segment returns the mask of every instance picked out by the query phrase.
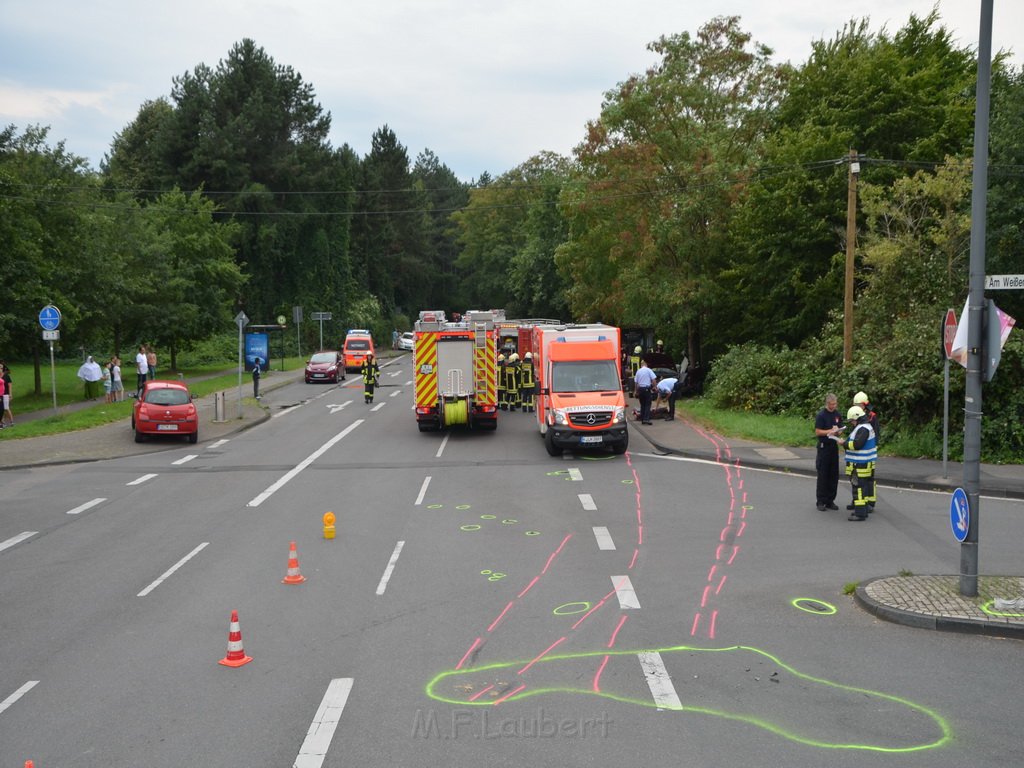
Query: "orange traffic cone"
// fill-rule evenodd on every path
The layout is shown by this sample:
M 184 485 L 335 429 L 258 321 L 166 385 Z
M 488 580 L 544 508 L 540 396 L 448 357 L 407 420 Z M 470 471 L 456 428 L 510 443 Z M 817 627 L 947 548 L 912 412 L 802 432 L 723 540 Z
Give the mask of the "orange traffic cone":
M 24 768 L 34 768 L 34 764 L 32 760 L 27 760 L 25 763 Z
M 245 654 L 243 648 L 242 639 L 237 610 L 232 610 L 229 628 L 229 636 L 226 656 L 217 663 L 231 667 L 239 667 L 253 660 L 253 659 Z
M 290 548 L 288 566 L 286 577 L 282 581 L 286 584 L 298 584 L 306 581 L 305 577 L 301 575 L 297 555 L 296 544 L 293 540 L 290 544 Z

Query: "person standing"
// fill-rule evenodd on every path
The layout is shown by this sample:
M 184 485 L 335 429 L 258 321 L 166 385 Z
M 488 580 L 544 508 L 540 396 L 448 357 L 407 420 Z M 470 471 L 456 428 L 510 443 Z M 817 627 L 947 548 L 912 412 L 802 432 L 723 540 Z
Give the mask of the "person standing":
M 520 403 L 520 375 L 521 371 L 518 353 L 513 352 L 511 355 L 505 368 L 505 388 L 509 411 L 516 411 Z
M 108 404 L 113 402 L 112 397 L 112 364 L 113 357 L 102 367 L 102 377 L 104 392 L 104 402 Z
M 2 369 L 2 378 L 3 389 L 2 398 L 0 398 L 0 428 L 6 426 L 13 427 L 14 423 L 13 414 L 11 410 L 12 390 L 12 379 L 9 368 L 5 361 L 0 360 L 0 369 Z
M 261 358 L 257 356 L 253 361 L 252 373 L 253 391 L 253 395 L 256 400 L 260 399 L 259 389 L 261 376 L 262 372 L 261 367 L 262 362 Z
M 145 345 L 140 345 L 135 360 L 137 372 L 137 384 L 136 397 L 140 397 L 142 392 L 143 387 L 148 377 L 148 365 Z
M 815 418 L 815 433 L 817 440 L 816 462 L 815 463 L 817 476 L 816 493 L 816 506 L 819 511 L 838 510 L 835 500 L 838 490 L 839 469 L 838 464 L 838 450 L 841 431 L 844 429 L 841 415 L 837 409 L 837 397 L 833 392 L 825 395 L 824 406 Z
M 506 380 L 506 357 L 502 352 L 497 359 L 497 396 L 498 406 L 500 410 L 507 410 L 508 402 L 505 386 Z
M 854 405 L 848 410 L 847 419 L 854 425 L 843 445 L 846 452 L 846 473 L 849 475 L 853 494 L 853 512 L 846 518 L 850 521 L 865 521 L 871 510 L 870 505 L 875 501 L 874 472 L 877 455 L 877 443 L 874 431 L 868 420 L 868 415 L 860 405 Z
M 102 379 L 102 370 L 92 356 L 88 356 L 86 361 L 79 369 L 77 375 L 84 383 L 85 399 L 90 400 L 96 400 L 98 393 L 98 384 Z
M 7 396 L 6 384 L 3 378 L 0 376 L 0 429 L 4 429 L 4 419 L 6 414 L 5 403 Z
M 524 355 L 520 368 L 520 400 L 523 407 L 523 411 L 531 413 L 535 412 L 535 393 L 536 383 L 532 358 L 532 353 L 527 351 Z
M 380 369 L 372 353 L 368 353 L 362 365 L 361 370 L 364 386 L 364 397 L 367 404 L 372 403 L 374 395 L 374 389 L 378 382 L 380 374 Z
M 853 404 L 861 406 L 865 411 L 867 415 L 867 420 L 874 431 L 876 446 L 880 443 L 880 429 L 877 411 L 873 410 L 869 397 L 864 391 L 858 391 L 853 398 Z M 875 506 L 875 500 L 868 503 L 869 510 L 873 510 Z M 853 510 L 855 506 L 852 500 L 846 509 Z M 875 493 L 877 497 L 877 483 L 875 483 Z
M 147 370 L 148 379 L 152 380 L 156 378 L 157 362 L 157 357 L 155 351 L 151 345 L 146 347 Z
M 656 377 L 654 373 L 648 366 L 645 358 L 641 358 L 639 368 L 634 377 L 634 395 L 639 400 L 640 408 L 640 416 L 641 424 L 651 425 L 651 401 Z
M 112 380 L 112 393 L 114 402 L 120 402 L 124 400 L 124 392 L 121 371 L 121 360 L 116 354 L 112 360 L 111 374 Z

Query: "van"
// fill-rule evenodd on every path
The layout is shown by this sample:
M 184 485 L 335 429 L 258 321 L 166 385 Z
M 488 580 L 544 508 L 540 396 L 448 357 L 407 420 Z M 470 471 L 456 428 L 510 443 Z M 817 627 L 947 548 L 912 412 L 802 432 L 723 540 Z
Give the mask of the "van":
M 372 338 L 368 333 L 350 331 L 346 336 L 343 348 L 344 365 L 347 372 L 359 370 L 368 354 L 376 356 Z

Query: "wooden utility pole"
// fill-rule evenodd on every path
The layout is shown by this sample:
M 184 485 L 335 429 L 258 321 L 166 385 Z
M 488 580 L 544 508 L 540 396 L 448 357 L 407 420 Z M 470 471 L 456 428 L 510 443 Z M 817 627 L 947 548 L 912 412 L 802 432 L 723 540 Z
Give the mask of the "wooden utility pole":
M 856 149 L 850 149 L 848 161 L 849 170 L 845 273 L 844 312 L 844 365 L 850 364 L 852 360 L 853 344 L 853 301 L 854 279 L 854 260 L 856 240 L 856 221 L 857 179 L 859 172 L 859 164 L 857 160 L 857 153 Z

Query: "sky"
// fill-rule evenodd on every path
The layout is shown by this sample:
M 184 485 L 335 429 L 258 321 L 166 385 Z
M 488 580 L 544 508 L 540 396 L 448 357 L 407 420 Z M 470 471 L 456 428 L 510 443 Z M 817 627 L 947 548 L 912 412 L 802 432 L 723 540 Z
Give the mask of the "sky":
M 215 67 L 238 41 L 250 37 L 278 64 L 292 67 L 313 89 L 316 101 L 332 116 L 331 145 L 349 144 L 361 157 L 369 152 L 373 133 L 387 124 L 413 160 L 428 148 L 463 181 L 502 174 L 544 150 L 568 156 L 585 135 L 586 124 L 599 116 L 604 93 L 658 61 L 646 46 L 662 36 L 691 33 L 717 15 L 737 15 L 754 40 L 774 49 L 774 60 L 800 64 L 808 58 L 813 40 L 833 38 L 851 18 L 868 18 L 872 31 L 898 32 L 912 13 L 922 18 L 934 8 L 959 45 L 977 48 L 982 0 L 700 0 L 335 0 L 35 0 L 0 0 L 0 126 L 49 125 L 49 145 L 64 141 L 66 150 L 87 159 L 96 170 L 115 136 L 133 120 L 144 101 L 170 96 L 173 78 L 204 64 Z M 994 0 L 993 51 L 1011 50 L 1013 66 L 1022 67 L 1024 39 L 1024 0 Z

